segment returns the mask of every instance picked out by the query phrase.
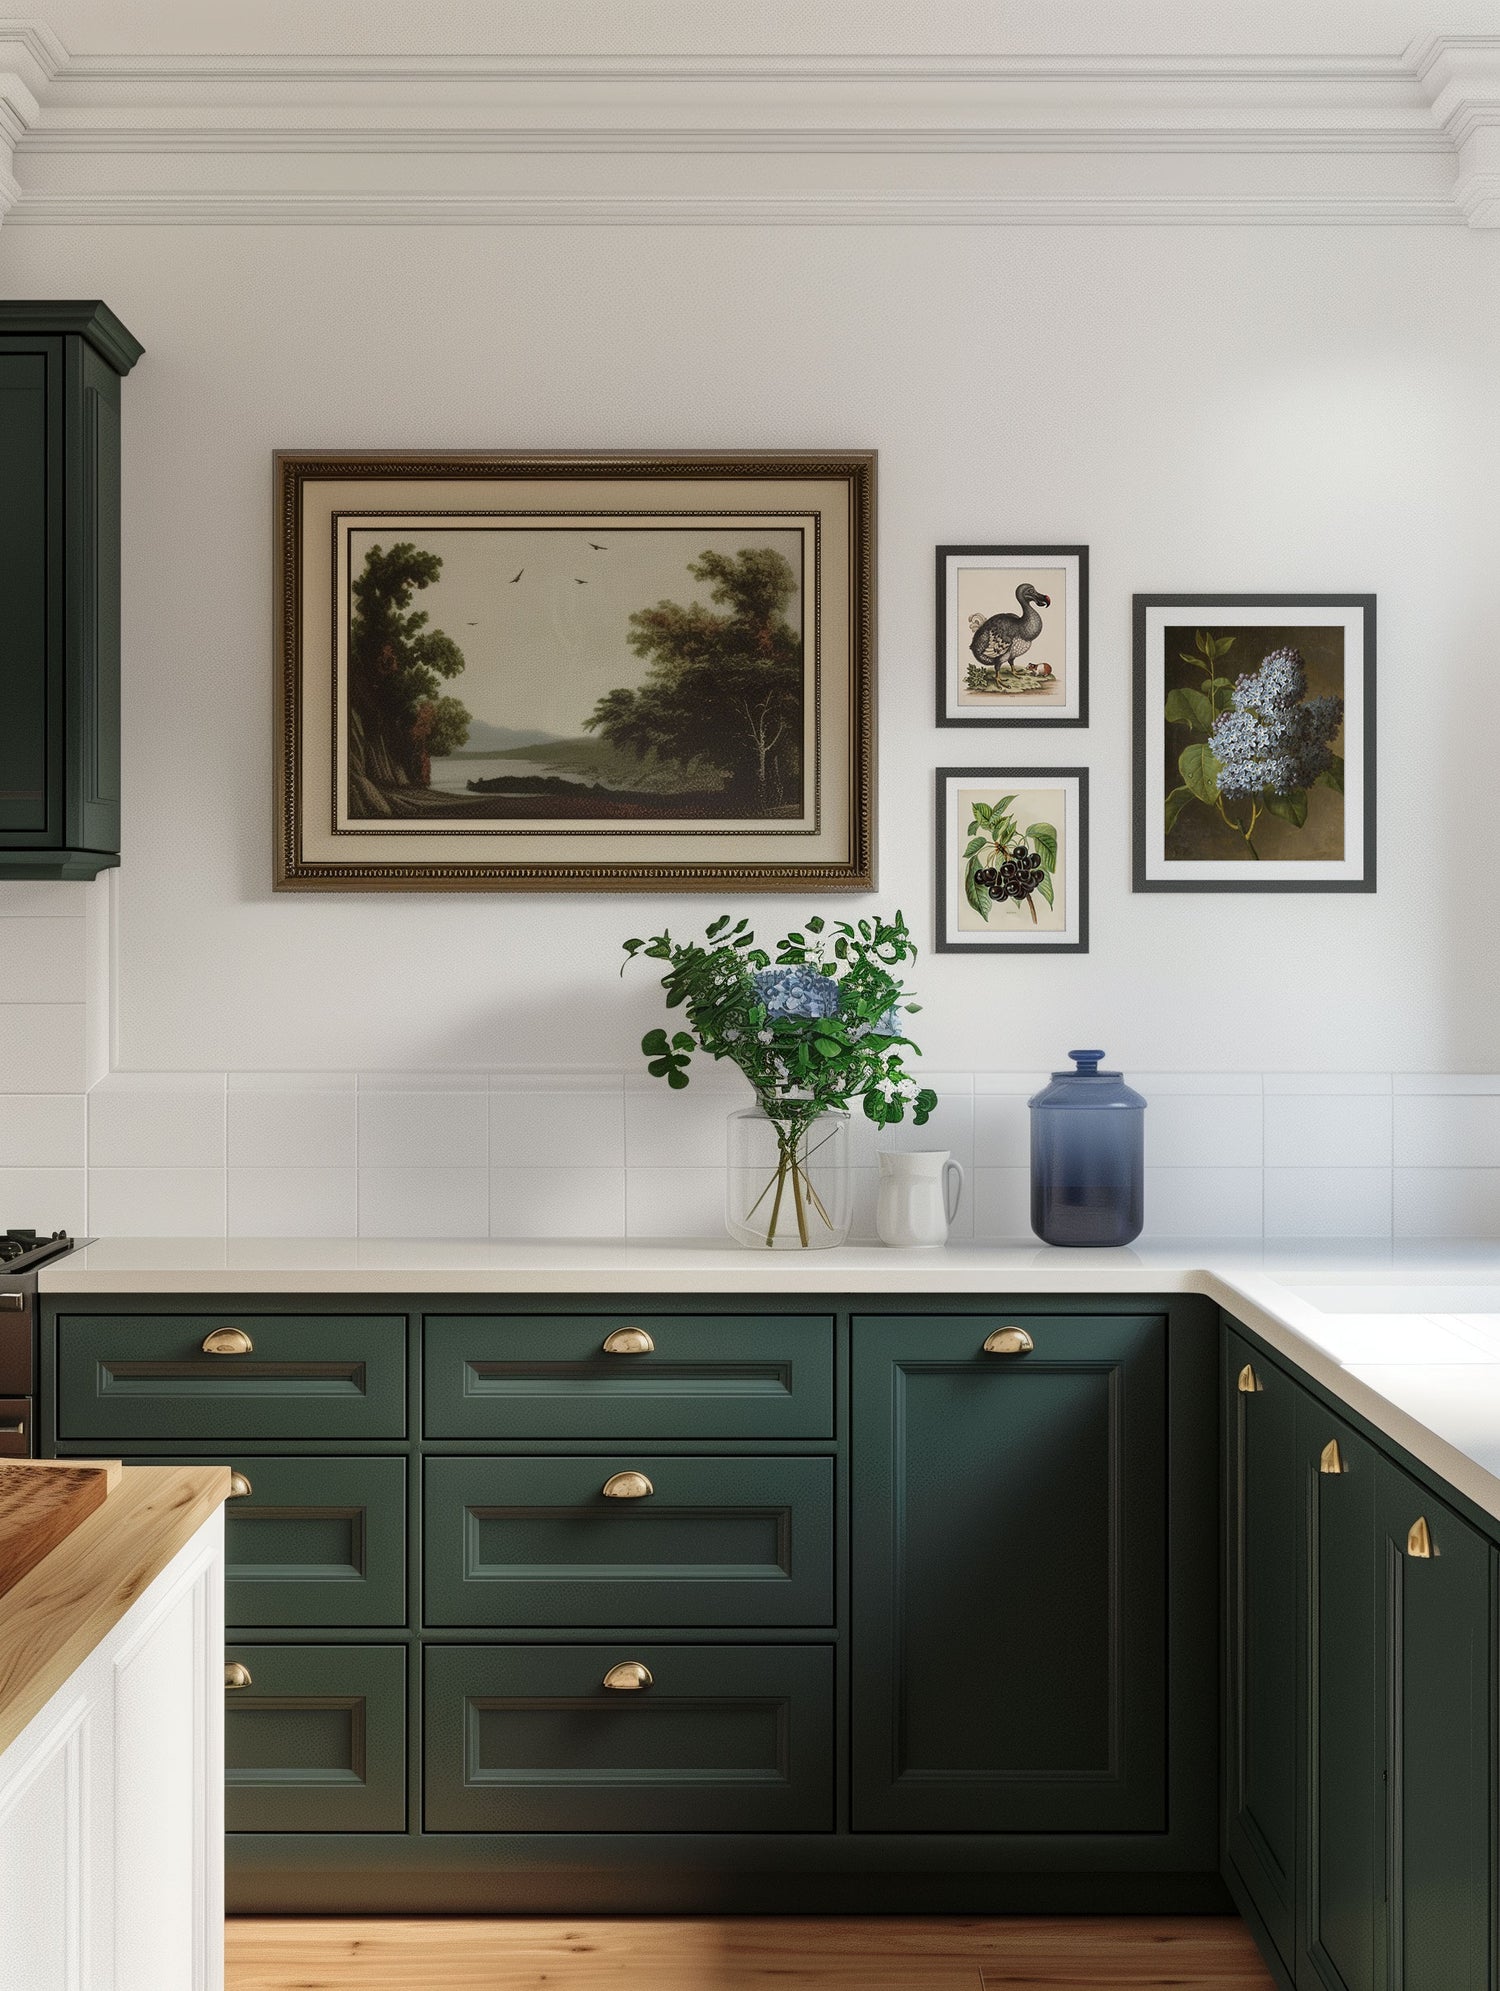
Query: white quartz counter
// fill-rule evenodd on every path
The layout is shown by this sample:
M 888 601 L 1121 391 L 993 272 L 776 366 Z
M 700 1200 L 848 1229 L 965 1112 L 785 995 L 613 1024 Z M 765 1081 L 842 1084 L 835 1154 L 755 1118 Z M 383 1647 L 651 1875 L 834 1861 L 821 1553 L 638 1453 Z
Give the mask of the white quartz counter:
M 1500 1244 L 1420 1247 L 1354 1245 L 1288 1249 L 1231 1245 L 1138 1246 L 1117 1251 L 1062 1251 L 1042 1246 L 950 1246 L 934 1252 L 851 1246 L 827 1252 L 756 1252 L 729 1245 L 609 1242 L 510 1243 L 455 1241 L 136 1239 L 99 1241 L 41 1270 L 39 1284 L 46 1295 L 256 1296 L 417 1294 L 586 1295 L 908 1294 L 927 1302 L 948 1295 L 1198 1293 L 1215 1301 L 1492 1516 L 1500 1521 Z

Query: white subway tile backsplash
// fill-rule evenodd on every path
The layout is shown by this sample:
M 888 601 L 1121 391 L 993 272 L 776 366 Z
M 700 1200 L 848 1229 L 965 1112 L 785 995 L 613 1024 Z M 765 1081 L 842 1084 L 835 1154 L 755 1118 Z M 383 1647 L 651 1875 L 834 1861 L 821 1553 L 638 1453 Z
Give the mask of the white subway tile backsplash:
M 81 1094 L 8 1094 L 0 1097 L 0 1167 L 84 1167 L 87 1158 L 85 1097 Z
M 362 1071 L 357 1074 L 358 1090 L 378 1093 L 411 1092 L 461 1093 L 488 1090 L 491 1082 L 489 1073 L 482 1071 L 457 1071 L 408 1070 L 404 1071 Z
M 1392 1233 L 1392 1171 L 1387 1167 L 1268 1167 L 1265 1173 L 1265 1234 L 1268 1239 L 1361 1238 L 1389 1238 Z
M 1392 1082 L 1394 1092 L 1399 1095 L 1449 1094 L 1500 1095 L 1500 1074 L 1394 1074 Z
M 729 1098 L 719 1091 L 700 1092 L 694 1085 L 676 1093 L 655 1081 L 655 1091 L 625 1091 L 625 1160 L 631 1168 L 725 1167 L 727 1152 L 727 1121 L 730 1113 L 750 1103 L 748 1093 L 744 1100 Z
M 1392 1102 L 1389 1094 L 1306 1094 L 1268 1096 L 1265 1102 L 1267 1165 L 1292 1167 L 1388 1166 L 1392 1158 Z
M 1261 1073 L 1194 1073 L 1190 1072 L 1140 1073 L 1130 1071 L 1125 1073 L 1126 1081 L 1151 1103 L 1161 1097 L 1201 1094 L 1217 1096 L 1259 1096 L 1263 1090 Z
M 75 882 L 18 880 L 0 882 L 0 918 L 49 918 L 54 917 L 83 920 L 87 909 L 86 895 Z
M 974 1100 L 974 1163 L 981 1168 L 1028 1167 L 1030 1152 L 1030 1114 L 1027 1093 L 978 1090 Z
M 358 1233 L 358 1174 L 353 1167 L 279 1165 L 275 1166 L 231 1166 L 227 1172 L 227 1229 L 231 1237 L 303 1238 L 314 1237 L 355 1237 Z
M 361 1168 L 421 1169 L 447 1170 L 466 1167 L 486 1168 L 489 1160 L 489 1089 L 440 1091 L 422 1087 L 390 1092 L 360 1091 L 358 1099 L 358 1155 Z
M 1397 1167 L 1394 1172 L 1394 1231 L 1397 1239 L 1484 1239 L 1500 1237 L 1500 1168 L 1472 1167 Z
M 1395 1100 L 1395 1158 L 1398 1165 L 1418 1167 L 1500 1167 L 1500 1095 L 1402 1095 Z
M 1030 1217 L 1030 1170 L 1025 1166 L 977 1167 L 972 1186 L 974 1233 L 977 1240 L 988 1243 L 1006 1243 L 1034 1240 Z
M 83 1001 L 70 1004 L 0 1004 L 0 1092 L 83 1093 L 87 1083 L 86 1034 L 86 1010 Z
M 627 1172 L 626 1195 L 626 1235 L 632 1238 L 673 1238 L 719 1240 L 725 1236 L 726 1170 L 725 1166 L 632 1166 Z
M 230 1167 L 279 1167 L 354 1170 L 358 1156 L 358 1096 L 354 1090 L 304 1090 L 231 1090 L 228 1096 L 227 1149 Z
M 489 1097 L 490 1157 L 493 1168 L 623 1168 L 625 1156 L 625 1097 L 622 1087 L 611 1091 L 494 1090 Z
M 359 1236 L 381 1238 L 480 1238 L 489 1234 L 489 1172 L 483 1167 L 406 1165 L 361 1167 L 359 1174 Z
M 622 1238 L 626 1227 L 626 1172 L 623 1166 L 499 1166 L 490 1170 L 490 1236 L 500 1239 Z
M 358 1087 L 358 1074 L 352 1071 L 228 1072 L 226 1083 L 229 1094 L 325 1092 L 355 1092 Z
M 223 1237 L 226 1229 L 225 1169 L 221 1167 L 167 1166 L 92 1166 L 88 1173 L 88 1229 L 94 1235 L 108 1237 Z
M 1392 1088 L 1391 1076 L 1386 1073 L 1284 1073 L 1263 1075 L 1263 1087 L 1267 1095 L 1308 1093 L 1318 1095 L 1389 1094 Z
M 1262 1234 L 1262 1169 L 1247 1167 L 1147 1167 L 1145 1178 L 1145 1236 L 1153 1238 L 1188 1239 L 1222 1239 L 1258 1237 Z
M 1258 1167 L 1262 1160 L 1262 1100 L 1258 1094 L 1217 1095 L 1195 1092 L 1146 1094 L 1145 1147 L 1148 1166 L 1173 1167 Z
M 20 1167 L 0 1166 L 0 1209 L 16 1214 L 2 1221 L 22 1223 L 43 1233 L 62 1229 L 77 1237 L 87 1232 L 87 1171 L 82 1167 Z
M 0 930 L 0 1003 L 75 1003 L 85 1001 L 85 922 L 75 917 L 9 919 Z
M 975 1098 L 972 1092 L 939 1093 L 938 1101 L 927 1121 L 918 1127 L 910 1117 L 877 1131 L 874 1144 L 876 1152 L 917 1152 L 946 1150 L 967 1170 L 972 1168 L 974 1154 Z M 861 1107 L 858 1117 L 865 1120 Z
M 223 1074 L 151 1074 L 111 1074 L 88 1094 L 88 1143 L 91 1167 L 222 1167 L 225 1159 L 225 1091 Z

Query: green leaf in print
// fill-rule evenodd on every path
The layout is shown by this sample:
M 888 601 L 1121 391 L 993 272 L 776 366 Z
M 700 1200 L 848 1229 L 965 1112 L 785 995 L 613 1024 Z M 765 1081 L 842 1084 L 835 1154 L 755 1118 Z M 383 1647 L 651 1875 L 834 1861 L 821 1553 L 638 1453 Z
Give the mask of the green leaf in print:
M 970 840 L 962 854 L 965 860 L 979 852 L 985 845 L 988 840 L 985 836 L 976 836 Z
M 1195 742 L 1183 750 L 1178 759 L 1179 770 L 1187 787 L 1199 800 L 1212 804 L 1217 799 L 1219 779 L 1222 765 L 1207 745 Z
M 1191 790 L 1185 786 L 1179 786 L 1168 793 L 1164 802 L 1164 833 L 1170 833 L 1184 806 L 1194 798 Z
M 1233 635 L 1219 637 L 1216 641 L 1214 655 L 1220 656 L 1226 653 L 1231 647 L 1236 639 Z
M 1165 717 L 1168 724 L 1183 724 L 1196 731 L 1207 732 L 1212 727 L 1214 712 L 1210 699 L 1199 689 L 1183 687 L 1170 692 L 1165 703 Z
M 1045 874 L 1038 880 L 1034 889 L 1045 899 L 1049 907 L 1054 906 L 1054 891 L 1051 877 Z
M 1322 771 L 1316 778 L 1317 782 L 1330 788 L 1342 795 L 1344 791 L 1344 776 L 1345 764 L 1342 758 L 1334 756 L 1330 767 Z
M 977 860 L 971 858 L 966 866 L 965 875 L 965 892 L 968 902 L 981 918 L 988 919 L 992 903 L 991 897 L 987 889 L 977 883 L 976 875 L 979 868 Z
M 1030 825 L 1027 834 L 1042 860 L 1045 870 L 1050 873 L 1056 870 L 1058 839 L 1058 834 L 1053 824 L 1042 822 Z
M 1265 805 L 1269 814 L 1300 829 L 1306 823 L 1308 811 L 1308 796 L 1305 789 L 1298 789 L 1285 794 L 1266 794 Z

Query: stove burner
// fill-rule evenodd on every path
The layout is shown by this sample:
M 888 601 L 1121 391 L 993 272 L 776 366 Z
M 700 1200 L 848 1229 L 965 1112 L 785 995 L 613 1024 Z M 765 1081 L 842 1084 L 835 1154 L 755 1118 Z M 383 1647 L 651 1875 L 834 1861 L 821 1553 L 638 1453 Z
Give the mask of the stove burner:
M 11 1229 L 0 1235 L 0 1265 L 12 1265 L 18 1261 L 36 1256 L 52 1257 L 58 1249 L 71 1247 L 71 1240 L 65 1231 L 58 1231 L 41 1238 L 34 1229 Z

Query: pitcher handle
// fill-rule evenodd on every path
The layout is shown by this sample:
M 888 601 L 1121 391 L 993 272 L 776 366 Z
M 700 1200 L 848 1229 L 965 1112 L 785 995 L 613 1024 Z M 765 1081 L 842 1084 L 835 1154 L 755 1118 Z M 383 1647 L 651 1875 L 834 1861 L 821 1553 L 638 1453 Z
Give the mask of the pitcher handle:
M 946 1221 L 951 1225 L 957 1212 L 961 1199 L 965 1178 L 963 1167 L 956 1159 L 949 1158 L 943 1168 L 943 1180 Z

